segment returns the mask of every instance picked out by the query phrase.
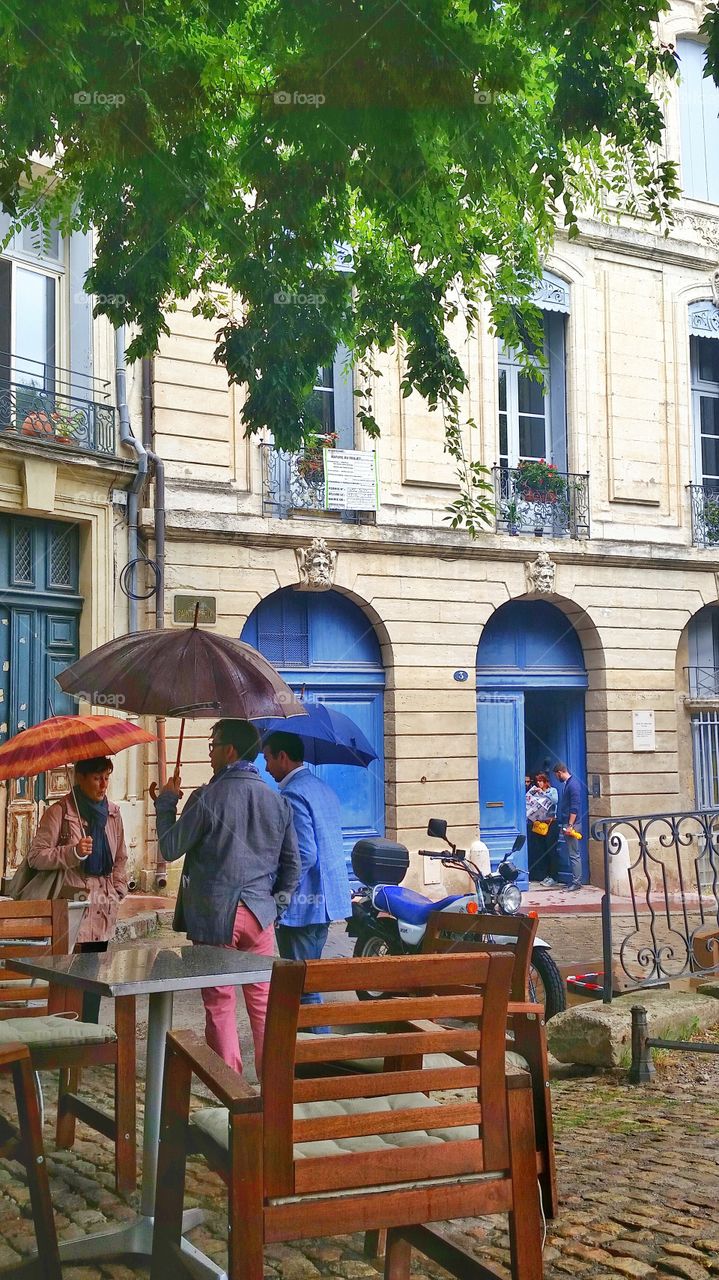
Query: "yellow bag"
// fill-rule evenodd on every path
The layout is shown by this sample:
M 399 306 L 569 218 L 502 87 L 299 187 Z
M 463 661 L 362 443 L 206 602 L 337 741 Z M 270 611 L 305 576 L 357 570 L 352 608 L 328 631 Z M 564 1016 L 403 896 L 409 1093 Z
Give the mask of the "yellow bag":
M 545 821 L 534 821 L 531 826 L 532 833 L 542 836 L 546 836 L 549 831 L 549 823 Z

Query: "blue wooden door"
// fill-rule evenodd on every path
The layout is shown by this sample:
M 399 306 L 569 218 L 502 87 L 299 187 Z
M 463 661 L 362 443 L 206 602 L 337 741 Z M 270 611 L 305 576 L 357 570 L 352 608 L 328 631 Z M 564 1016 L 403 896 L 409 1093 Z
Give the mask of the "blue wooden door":
M 480 829 L 482 838 L 489 847 L 493 864 L 507 856 L 517 835 L 526 833 L 524 725 L 524 696 L 522 692 L 501 693 L 495 690 L 478 690 L 477 698 Z M 526 883 L 527 851 L 526 846 L 514 858 L 516 865 L 522 868 L 522 878 Z

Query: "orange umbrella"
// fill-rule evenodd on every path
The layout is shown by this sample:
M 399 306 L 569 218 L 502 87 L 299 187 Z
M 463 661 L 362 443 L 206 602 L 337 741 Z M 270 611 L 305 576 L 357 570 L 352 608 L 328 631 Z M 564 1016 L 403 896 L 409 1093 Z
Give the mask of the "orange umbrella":
M 155 741 L 155 736 L 135 724 L 106 715 L 68 715 L 52 717 L 17 734 L 0 749 L 0 781 L 33 775 L 77 761 L 114 754 L 132 746 Z

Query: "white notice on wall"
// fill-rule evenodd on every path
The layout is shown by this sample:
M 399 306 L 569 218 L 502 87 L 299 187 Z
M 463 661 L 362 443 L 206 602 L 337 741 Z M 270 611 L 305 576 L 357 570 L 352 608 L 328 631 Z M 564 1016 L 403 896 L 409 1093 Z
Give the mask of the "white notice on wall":
M 340 511 L 376 511 L 379 505 L 378 480 L 375 452 L 367 451 L 324 449 L 325 501 L 326 509 Z
M 633 747 L 634 752 L 652 751 L 656 750 L 655 714 L 654 710 L 633 710 L 632 715 Z

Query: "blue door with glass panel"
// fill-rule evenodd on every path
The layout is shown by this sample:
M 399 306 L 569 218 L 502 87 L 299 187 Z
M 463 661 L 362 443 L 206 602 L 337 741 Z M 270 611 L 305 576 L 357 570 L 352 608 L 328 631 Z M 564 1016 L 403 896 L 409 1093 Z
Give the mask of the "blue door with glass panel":
M 477 702 L 480 829 L 494 863 L 507 854 L 515 837 L 526 832 L 525 773 L 545 772 L 561 791 L 550 770 L 556 761 L 564 761 L 579 782 L 584 800 L 579 822 L 584 837 L 580 850 L 586 863 L 588 826 L 585 719 L 584 699 L 588 681 L 580 639 L 563 611 L 544 600 L 511 601 L 496 611 L 485 626 L 477 651 Z M 560 842 L 561 879 L 569 880 L 567 855 Z M 514 860 L 523 870 L 523 881 L 526 886 L 527 846 Z
M 79 592 L 79 550 L 78 529 L 76 525 L 2 516 L 0 520 L 0 745 L 19 731 L 35 724 L 53 714 L 73 714 L 77 708 L 76 701 L 61 692 L 55 682 L 55 675 L 79 657 L 79 624 L 82 602 Z M 37 798 L 42 798 L 42 781 Z
M 288 587 L 267 598 L 252 613 L 243 630 L 241 639 L 255 647 L 276 666 L 286 681 L 306 702 L 319 701 L 353 718 L 379 756 L 367 769 L 351 766 L 313 766 L 313 770 L 333 788 L 341 801 L 344 843 L 348 859 L 355 841 L 365 836 L 384 835 L 384 789 L 383 700 L 385 679 L 379 644 L 373 628 L 357 605 L 338 592 L 306 593 Z

